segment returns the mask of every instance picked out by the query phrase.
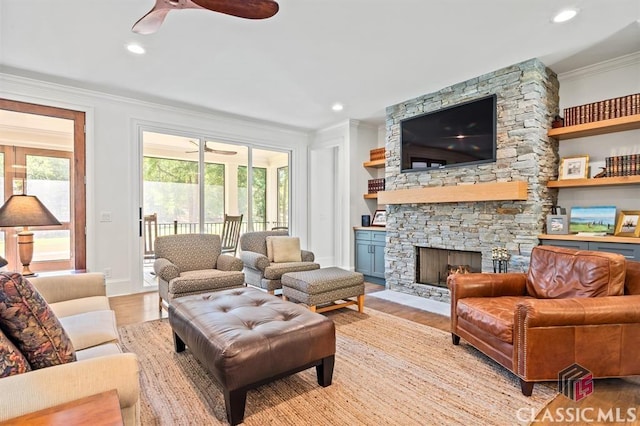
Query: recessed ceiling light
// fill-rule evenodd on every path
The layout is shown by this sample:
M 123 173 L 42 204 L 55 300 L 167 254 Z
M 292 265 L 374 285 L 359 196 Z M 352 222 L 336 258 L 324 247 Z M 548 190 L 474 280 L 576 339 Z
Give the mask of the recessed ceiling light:
M 140 55 L 145 53 L 146 52 L 144 48 L 138 44 L 132 43 L 126 45 L 126 47 L 129 52 Z
M 336 103 L 332 105 L 332 110 L 336 112 L 342 111 L 344 108 L 343 104 L 339 103 Z
M 570 20 L 576 16 L 578 12 L 576 9 L 566 9 L 556 14 L 551 20 L 555 23 L 560 23 L 565 22 Z

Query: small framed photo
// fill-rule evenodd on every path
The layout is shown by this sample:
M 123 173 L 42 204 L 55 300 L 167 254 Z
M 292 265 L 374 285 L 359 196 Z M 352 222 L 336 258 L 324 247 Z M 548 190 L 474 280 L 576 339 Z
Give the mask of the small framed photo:
M 584 155 L 582 156 L 566 157 L 561 159 L 559 174 L 559 179 L 563 180 L 572 179 L 585 179 L 588 177 L 589 155 Z
M 547 215 L 547 234 L 569 234 L 568 219 L 568 215 Z
M 373 217 L 371 224 L 371 226 L 382 226 L 382 227 L 386 226 L 386 210 L 376 210 Z
M 621 211 L 618 216 L 617 222 L 614 235 L 619 236 L 640 237 L 640 211 Z

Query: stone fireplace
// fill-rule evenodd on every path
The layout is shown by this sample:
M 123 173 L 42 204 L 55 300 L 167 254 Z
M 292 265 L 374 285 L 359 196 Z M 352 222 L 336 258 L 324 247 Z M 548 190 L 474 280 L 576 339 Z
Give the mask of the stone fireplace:
M 556 200 L 556 191 L 546 188 L 546 181 L 557 176 L 557 141 L 547 137 L 547 132 L 558 109 L 558 83 L 556 75 L 539 61 L 532 59 L 387 108 L 387 155 L 385 173 L 386 183 L 385 192 L 409 189 L 520 181 L 527 184 L 526 199 L 514 200 L 458 202 L 410 202 L 387 205 L 387 240 L 385 255 L 387 288 L 445 302 L 450 300 L 448 288 L 437 283 L 423 283 L 416 279 L 422 268 L 422 255 L 415 255 L 419 247 L 478 253 L 479 259 L 473 268 L 483 272 L 493 272 L 492 251 L 494 247 L 506 248 L 510 256 L 508 271 L 526 271 L 531 251 L 538 243 L 537 235 L 543 232 L 544 218 Z M 497 94 L 497 161 L 493 163 L 439 170 L 404 173 L 400 171 L 400 135 L 399 122 L 403 119 L 491 94 Z

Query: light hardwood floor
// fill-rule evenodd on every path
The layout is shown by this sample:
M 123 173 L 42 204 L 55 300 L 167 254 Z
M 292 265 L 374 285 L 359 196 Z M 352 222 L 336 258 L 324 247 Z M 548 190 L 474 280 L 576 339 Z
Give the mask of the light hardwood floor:
M 631 407 L 637 415 L 637 421 L 631 422 L 605 423 L 609 425 L 640 425 L 640 378 L 636 377 L 628 379 L 603 379 L 595 381 L 594 393 L 578 402 L 573 401 L 562 395 L 557 396 L 540 414 L 534 423 L 538 425 L 547 424 L 568 424 L 557 422 L 558 416 L 563 413 L 566 417 L 567 409 L 572 409 L 574 413 L 582 411 L 587 419 L 593 418 L 600 409 L 607 413 L 611 409 L 615 415 L 617 409 L 625 417 Z M 159 314 L 158 307 L 158 292 L 149 292 L 110 298 L 111 307 L 116 313 L 117 321 L 120 326 L 153 320 L 167 317 L 166 310 Z M 448 332 L 450 328 L 450 321 L 447 317 L 388 301 L 372 297 L 367 297 L 364 306 Z M 365 289 L 366 294 L 384 290 L 384 287 L 366 282 Z M 555 422 L 547 416 L 545 420 L 544 415 L 554 416 Z M 520 392 L 519 387 L 514 387 L 513 392 Z M 636 352 L 627 356 L 639 356 Z M 602 423 L 588 423 L 592 424 L 604 424 Z
M 110 297 L 110 303 L 112 308 L 116 313 L 117 322 L 119 326 L 153 320 L 160 318 L 160 314 L 158 310 L 158 292 L 148 292 L 138 294 Z M 446 331 L 450 330 L 449 319 L 443 316 L 380 299 L 379 298 L 366 298 L 365 306 L 436 328 Z M 384 290 L 384 287 L 377 284 L 365 283 L 365 293 L 371 293 Z M 166 317 L 168 312 L 162 311 L 162 317 Z

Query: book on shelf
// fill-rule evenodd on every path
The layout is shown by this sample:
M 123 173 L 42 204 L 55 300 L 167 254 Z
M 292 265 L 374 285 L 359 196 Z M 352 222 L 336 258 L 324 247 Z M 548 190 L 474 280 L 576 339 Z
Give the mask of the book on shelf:
M 640 175 L 640 154 L 629 154 L 631 155 L 626 155 L 607 157 L 605 159 L 606 177 L 635 176 Z
M 385 159 L 385 149 L 384 147 L 382 148 L 378 148 L 370 150 L 370 161 L 383 160 Z
M 379 191 L 383 191 L 385 188 L 385 178 L 380 178 L 376 179 L 372 179 L 368 180 L 368 193 L 371 194 L 376 193 Z
M 571 126 L 622 117 L 631 115 L 640 114 L 640 94 L 632 94 L 620 97 L 567 108 L 564 109 L 564 126 Z

